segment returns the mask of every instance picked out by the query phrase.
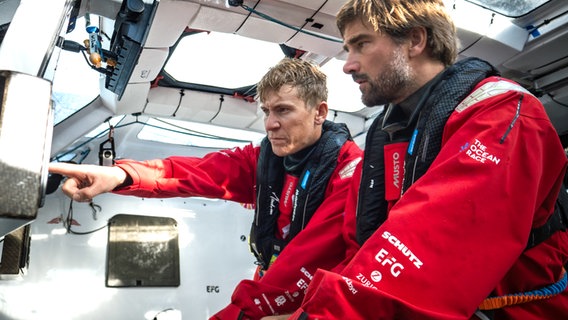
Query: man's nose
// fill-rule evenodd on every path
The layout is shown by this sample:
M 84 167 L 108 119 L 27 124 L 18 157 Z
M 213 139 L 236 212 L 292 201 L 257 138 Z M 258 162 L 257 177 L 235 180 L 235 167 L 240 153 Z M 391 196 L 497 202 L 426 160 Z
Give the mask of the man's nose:
M 360 68 L 359 62 L 350 54 L 348 54 L 347 58 L 344 65 L 343 66 L 343 72 L 347 74 L 351 74 L 359 72 Z
M 274 130 L 279 128 L 280 127 L 280 123 L 277 117 L 272 114 L 268 114 L 270 115 L 265 116 L 265 130 L 268 131 Z

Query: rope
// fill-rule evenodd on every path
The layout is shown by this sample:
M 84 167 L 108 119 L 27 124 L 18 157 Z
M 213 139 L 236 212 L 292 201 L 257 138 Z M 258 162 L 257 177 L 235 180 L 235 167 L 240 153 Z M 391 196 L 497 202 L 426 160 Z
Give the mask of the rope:
M 495 297 L 486 298 L 479 306 L 479 310 L 489 310 L 502 308 L 508 306 L 539 300 L 542 300 L 550 298 L 562 292 L 566 289 L 568 282 L 568 276 L 566 271 L 563 267 L 559 281 L 546 287 L 540 289 L 522 293 L 518 293 Z

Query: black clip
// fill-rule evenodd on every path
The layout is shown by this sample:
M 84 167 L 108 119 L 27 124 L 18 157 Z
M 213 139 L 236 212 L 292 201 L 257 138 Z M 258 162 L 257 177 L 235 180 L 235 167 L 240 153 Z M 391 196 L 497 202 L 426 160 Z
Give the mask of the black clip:
M 109 138 L 105 141 L 100 144 L 99 153 L 99 164 L 102 166 L 110 166 L 114 165 L 115 155 L 115 149 L 113 136 L 114 128 L 111 126 L 109 130 Z

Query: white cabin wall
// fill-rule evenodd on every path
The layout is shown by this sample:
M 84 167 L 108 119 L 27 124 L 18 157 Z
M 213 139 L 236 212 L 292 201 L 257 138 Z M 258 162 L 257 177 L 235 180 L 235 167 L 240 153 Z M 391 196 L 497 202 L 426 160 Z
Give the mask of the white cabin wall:
M 179 227 L 180 279 L 181 285 L 177 287 L 154 287 L 109 288 L 105 286 L 108 228 L 86 235 L 68 234 L 61 220 L 68 216 L 70 200 L 60 189 L 46 196 L 44 205 L 39 210 L 36 218 L 31 225 L 31 239 L 29 266 L 23 275 L 14 279 L 2 279 L 0 290 L 0 320 L 32 320 L 47 319 L 70 320 L 131 319 L 153 319 L 159 311 L 171 308 L 178 310 L 182 314 L 180 319 L 205 320 L 228 304 L 234 288 L 242 279 L 251 279 L 256 266 L 247 241 L 254 212 L 238 203 L 222 200 L 199 198 L 176 198 L 154 199 L 105 194 L 96 197 L 93 202 L 101 207 L 94 220 L 91 207 L 84 203 L 73 202 L 73 218 L 81 225 L 72 227 L 73 231 L 82 232 L 93 230 L 105 225 L 115 214 L 128 214 L 170 217 L 176 219 Z M 114 135 L 117 158 L 126 158 L 140 160 L 163 158 L 174 155 L 181 155 L 201 157 L 215 149 L 171 145 L 135 138 L 143 124 L 133 124 L 115 129 Z M 98 164 L 98 145 L 108 137 L 103 136 L 84 145 L 91 150 L 82 162 L 86 164 Z
M 21 279 L 3 280 L 0 292 L 0 319 L 28 320 L 47 319 L 71 320 L 130 319 L 152 319 L 159 311 L 170 308 L 180 310 L 183 319 L 206 319 L 229 303 L 232 291 L 241 279 L 251 279 L 255 266 L 254 259 L 248 248 L 248 235 L 253 212 L 236 203 L 227 201 L 196 198 L 149 199 L 109 194 L 99 195 L 93 202 L 102 208 L 94 221 L 91 207 L 84 203 L 73 202 L 73 217 L 81 226 L 72 226 L 73 230 L 80 232 L 96 229 L 106 224 L 107 220 L 119 213 L 171 217 L 178 221 L 181 286 L 175 287 L 151 288 L 147 287 L 109 288 L 105 286 L 106 254 L 108 228 L 86 235 L 68 234 L 62 223 L 53 223 L 54 219 L 67 217 L 70 201 L 60 190 L 46 197 L 45 205 L 40 210 L 37 218 L 31 226 L 32 239 L 29 267 Z

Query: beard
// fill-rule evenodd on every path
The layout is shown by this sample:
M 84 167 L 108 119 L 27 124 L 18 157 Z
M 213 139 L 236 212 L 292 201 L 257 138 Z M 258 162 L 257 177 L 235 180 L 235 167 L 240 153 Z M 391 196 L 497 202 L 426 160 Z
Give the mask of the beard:
M 385 67 L 383 72 L 373 79 L 368 79 L 368 85 L 366 89 L 362 90 L 362 103 L 368 107 L 383 105 L 387 104 L 395 100 L 399 97 L 410 87 L 414 80 L 412 78 L 412 72 L 407 59 L 404 56 L 400 47 L 393 53 L 393 58 Z

